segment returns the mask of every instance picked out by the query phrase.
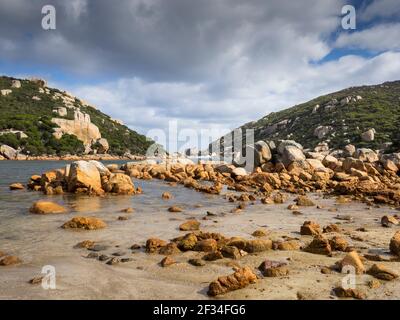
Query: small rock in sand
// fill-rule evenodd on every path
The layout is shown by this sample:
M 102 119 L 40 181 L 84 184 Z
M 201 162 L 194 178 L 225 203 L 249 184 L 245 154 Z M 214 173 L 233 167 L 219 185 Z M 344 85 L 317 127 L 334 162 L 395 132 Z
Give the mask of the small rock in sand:
M 194 248 L 195 251 L 211 252 L 216 250 L 217 248 L 217 241 L 213 239 L 207 239 L 199 241 L 198 241 L 195 247 Z
M 289 274 L 289 271 L 287 267 L 287 263 L 278 261 L 274 261 L 270 260 L 266 259 L 268 260 L 263 261 L 258 268 L 262 273 L 264 276 L 269 277 L 278 277 L 285 276 Z
M 348 246 L 348 242 L 342 237 L 338 236 L 334 236 L 333 238 L 329 240 L 332 250 L 341 251 L 346 251 L 346 250 Z
M 160 248 L 167 245 L 167 242 L 164 240 L 156 238 L 151 238 L 146 241 L 146 252 L 151 253 L 155 252 Z
M 378 279 L 389 281 L 396 279 L 399 275 L 395 272 L 389 269 L 383 265 L 381 264 L 374 264 L 367 272 L 368 274 L 373 276 Z
M 205 261 L 200 259 L 195 258 L 193 259 L 188 260 L 188 263 L 194 266 L 202 266 L 206 265 Z
M 358 254 L 356 251 L 351 251 L 340 261 L 337 264 L 339 268 L 340 271 L 343 272 L 345 267 L 350 267 L 348 266 L 354 267 L 354 270 L 356 274 L 361 274 L 365 272 L 365 267 Z
M 397 231 L 393 237 L 391 238 L 390 243 L 390 252 L 395 255 L 400 256 L 400 231 Z
M 379 280 L 373 279 L 371 281 L 370 279 L 367 283 L 367 286 L 371 289 L 376 289 L 380 287 L 381 286 L 381 282 Z
M 315 254 L 328 255 L 330 255 L 332 250 L 328 239 L 321 235 L 316 235 L 313 239 L 311 243 L 304 249 L 307 252 Z
M 120 258 L 114 257 L 112 258 L 105 263 L 108 265 L 116 265 L 120 263 L 121 262 Z
M 262 229 L 257 229 L 259 230 L 255 230 L 252 234 L 252 236 L 257 237 L 263 237 L 267 235 L 266 231 Z
M 295 200 L 297 205 L 300 206 L 315 206 L 315 203 L 310 199 L 306 196 L 300 195 Z
M 323 233 L 329 233 L 334 232 L 339 233 L 340 231 L 340 229 L 338 225 L 334 224 L 330 224 L 326 226 L 323 229 Z
M 82 241 L 78 243 L 73 247 L 76 248 L 84 248 L 88 249 L 94 246 L 95 244 L 95 242 L 90 240 L 85 240 L 83 241 Z
M 287 251 L 299 250 L 301 247 L 301 245 L 299 241 L 295 240 L 287 240 L 289 241 L 278 242 L 276 247 L 278 250 Z
M 168 256 L 164 258 L 163 258 L 160 263 L 160 264 L 162 267 L 166 267 L 176 263 L 176 261 L 170 257 Z
M 181 250 L 178 248 L 176 243 L 172 242 L 171 242 L 166 245 L 161 247 L 159 250 L 159 254 L 166 255 L 172 255 L 181 253 Z
M 300 207 L 295 204 L 291 204 L 286 208 L 289 210 L 298 210 L 299 208 Z
M 213 261 L 221 259 L 225 258 L 224 257 L 220 251 L 213 251 L 215 252 L 211 252 L 203 256 L 202 259 L 206 261 Z
M 312 236 L 318 235 L 321 233 L 320 226 L 316 223 L 312 221 L 305 221 L 301 227 L 300 232 L 301 235 L 314 235 Z
M 215 296 L 227 293 L 227 292 L 243 288 L 250 284 L 255 282 L 257 279 L 257 277 L 251 269 L 252 268 L 246 266 L 246 267 L 242 268 L 238 270 L 234 273 L 228 276 L 224 276 L 220 277 L 216 280 L 210 283 L 209 288 L 207 294 L 211 296 Z
M 337 296 L 340 298 L 348 298 L 361 299 L 365 299 L 366 297 L 366 295 L 364 293 L 357 289 L 353 289 L 349 288 L 350 289 L 344 289 L 344 288 L 340 286 L 333 289 L 334 292 L 336 296 Z
M 237 247 L 233 246 L 224 246 L 221 248 L 221 252 L 222 256 L 227 258 L 234 259 L 240 259 L 241 257 L 241 255 L 240 251 Z
M 35 285 L 40 284 L 41 284 L 44 278 L 44 276 L 38 276 L 36 277 L 35 277 L 29 280 L 28 283 Z
M 173 206 L 167 209 L 169 210 L 167 211 L 176 213 L 178 212 L 182 212 L 183 210 L 182 208 L 175 206 Z
M 381 225 L 384 227 L 390 227 L 394 225 L 398 225 L 399 223 L 399 222 L 394 216 L 390 216 L 386 215 L 381 218 Z
M 179 228 L 182 231 L 192 231 L 199 230 L 200 224 L 200 222 L 196 220 L 188 220 L 180 225 Z
M 134 209 L 130 207 L 128 208 L 123 209 L 119 212 L 126 213 L 133 213 L 134 211 Z
M 11 256 L 9 255 L 2 258 L 1 258 L 0 262 L 0 266 L 9 266 L 19 264 L 23 262 L 17 257 L 15 256 Z

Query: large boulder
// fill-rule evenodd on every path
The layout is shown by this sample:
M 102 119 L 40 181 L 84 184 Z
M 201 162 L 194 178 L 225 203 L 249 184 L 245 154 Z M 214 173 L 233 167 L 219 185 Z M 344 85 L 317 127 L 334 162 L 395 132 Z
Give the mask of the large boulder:
M 134 194 L 135 192 L 135 188 L 130 176 L 127 175 L 122 173 L 112 173 L 109 177 L 105 176 L 102 179 L 103 181 L 102 185 L 105 191 L 107 192 L 119 194 Z
M 97 140 L 95 145 L 97 149 L 97 153 L 102 154 L 104 154 L 108 152 L 109 148 L 109 144 L 106 138 L 101 138 Z
M 347 157 L 353 157 L 356 151 L 356 147 L 354 145 L 350 144 L 349 144 L 344 147 L 344 156 Z
M 102 163 L 98 161 L 94 160 L 91 160 L 88 162 L 94 165 L 95 165 L 101 176 L 109 176 L 111 173 L 109 169 Z
M 379 158 L 377 153 L 370 149 L 366 148 L 360 148 L 359 150 L 358 148 L 354 157 L 364 162 L 370 162 L 370 163 L 374 162 L 379 161 Z
M 1 145 L 0 148 L 0 154 L 4 156 L 7 159 L 11 160 L 16 158 L 17 156 L 17 151 L 13 148 L 7 145 Z
M 281 156 L 282 161 L 285 166 L 288 166 L 290 163 L 298 161 L 302 161 L 306 159 L 305 155 L 301 149 L 295 146 L 290 145 L 285 147 L 284 146 Z
M 366 142 L 369 142 L 374 141 L 375 133 L 376 133 L 375 129 L 371 128 L 373 129 L 370 129 L 366 131 L 361 134 L 361 139 Z
M 272 154 L 268 144 L 263 141 L 259 141 L 253 145 L 248 145 L 244 147 L 241 153 L 240 152 L 234 157 L 233 162 L 234 166 L 243 167 L 245 166 L 249 168 L 250 166 L 258 167 L 272 159 Z
M 101 180 L 100 173 L 96 165 L 93 163 L 85 161 L 76 161 L 71 164 L 69 172 L 68 181 L 68 191 L 72 192 L 81 191 L 93 192 L 98 194 L 102 194 L 104 192 L 101 185 Z
M 388 161 L 390 161 L 398 167 L 399 170 L 400 168 L 400 151 L 399 153 L 383 154 L 381 157 L 381 162 L 384 163 Z
M 293 146 L 301 150 L 303 150 L 303 146 L 295 141 L 293 140 L 282 140 L 278 142 L 277 152 L 280 154 L 283 154 L 285 148 L 289 146 Z
M 315 128 L 313 134 L 315 136 L 319 138 L 317 139 L 321 139 L 332 130 L 332 127 L 328 126 L 319 126 Z

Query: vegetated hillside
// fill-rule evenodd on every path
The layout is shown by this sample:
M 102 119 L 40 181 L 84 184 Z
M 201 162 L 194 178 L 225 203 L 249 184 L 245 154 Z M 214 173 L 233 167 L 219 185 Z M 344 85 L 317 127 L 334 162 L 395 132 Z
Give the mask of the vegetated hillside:
M 297 141 L 307 148 L 313 148 L 320 142 L 324 141 L 328 142 L 330 147 L 339 149 L 350 143 L 360 147 L 366 147 L 376 149 L 386 149 L 391 151 L 400 149 L 400 80 L 371 86 L 351 87 L 337 92 L 318 97 L 312 100 L 278 112 L 273 112 L 257 121 L 251 122 L 244 125 L 240 129 L 254 129 L 255 135 L 255 141 L 262 140 L 272 140 L 289 139 Z M 376 133 L 372 136 L 362 137 L 362 134 L 371 129 Z
M 80 154 L 85 152 L 85 145 L 76 135 L 65 132 L 58 138 L 54 135 L 54 131 L 57 126 L 52 120 L 54 118 L 74 120 L 75 112 L 90 116 L 90 122 L 98 128 L 102 138 L 106 139 L 110 147 L 107 153 L 121 155 L 127 152 L 134 154 L 144 154 L 153 141 L 149 140 L 144 136 L 136 132 L 81 100 L 57 89 L 47 87 L 43 80 L 23 80 L 0 76 L 0 83 L 0 127 L 0 144 L 5 144 L 19 150 L 23 153 L 34 155 L 51 154 Z M 58 114 L 54 111 L 60 108 L 64 109 L 66 114 Z M 19 82 L 21 87 L 13 87 L 13 82 Z M 23 132 L 22 136 L 17 134 L 19 130 Z

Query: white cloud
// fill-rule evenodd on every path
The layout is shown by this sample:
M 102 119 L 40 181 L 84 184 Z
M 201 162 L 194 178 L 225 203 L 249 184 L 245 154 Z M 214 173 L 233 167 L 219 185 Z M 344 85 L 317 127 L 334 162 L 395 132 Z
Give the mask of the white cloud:
M 389 24 L 384 24 L 375 26 L 368 29 L 363 30 L 350 33 L 344 33 L 340 34 L 335 44 L 336 47 L 342 47 L 362 49 L 377 51 L 396 50 L 400 50 L 400 23 L 393 23 Z
M 306 101 L 320 95 L 339 90 L 350 86 L 379 83 L 392 80 L 397 80 L 400 73 L 400 53 L 394 52 L 387 52 L 370 59 L 363 58 L 358 56 L 346 56 L 336 61 L 331 61 L 321 65 L 306 64 L 292 72 L 288 70 L 281 70 L 286 73 L 286 80 L 281 83 L 278 76 L 274 84 L 273 75 L 265 74 L 264 78 L 257 78 L 258 83 L 249 83 L 243 78 L 243 86 L 247 86 L 246 90 L 222 97 L 214 98 L 212 85 L 183 83 L 158 83 L 146 82 L 136 78 L 120 80 L 95 86 L 86 86 L 78 88 L 69 88 L 76 94 L 90 101 L 101 108 L 105 112 L 116 118 L 122 119 L 131 127 L 145 133 L 151 129 L 158 128 L 168 131 L 168 122 L 177 120 L 180 129 L 191 128 L 199 130 L 206 128 L 216 128 L 222 131 L 232 129 L 247 122 L 258 119 L 268 113 Z M 236 78 L 235 87 L 240 87 L 240 80 Z
M 400 73 L 398 47 L 399 23 L 381 24 L 366 30 L 340 34 L 335 43 L 331 44 L 332 34 L 340 31 L 341 9 L 345 0 L 273 0 L 269 1 L 261 0 L 200 0 L 196 1 L 176 0 L 133 0 L 115 4 L 107 0 L 65 2 L 60 0 L 52 1 L 59 4 L 57 30 L 52 33 L 42 32 L 36 20 L 25 13 L 20 1 L 2 1 L 6 4 L 0 14 L 0 39 L 5 40 L 0 47 L 0 60 L 14 62 L 23 61 L 77 77 L 77 84 L 66 81 L 54 84 L 68 90 L 98 106 L 101 110 L 115 118 L 121 119 L 132 128 L 142 133 L 155 128 L 167 129 L 168 121 L 177 119 L 181 128 L 218 128 L 227 130 L 264 116 L 269 113 L 351 85 L 371 84 L 396 79 Z M 321 64 L 315 64 L 335 48 L 352 46 L 363 49 L 376 50 L 381 54 L 371 59 L 354 56 L 348 56 Z M 395 2 L 384 0 L 383 4 L 366 6 L 360 13 L 366 17 L 382 16 L 385 8 L 391 8 Z M 46 0 L 38 0 L 27 7 L 31 13 Z M 85 84 L 85 78 L 94 79 L 101 83 L 94 85 Z M 24 37 L 27 29 L 33 34 L 30 38 Z
M 400 4 L 398 0 L 375 0 L 370 3 L 367 7 L 363 9 L 360 16 L 363 21 L 369 21 L 375 18 L 383 18 L 400 17 Z

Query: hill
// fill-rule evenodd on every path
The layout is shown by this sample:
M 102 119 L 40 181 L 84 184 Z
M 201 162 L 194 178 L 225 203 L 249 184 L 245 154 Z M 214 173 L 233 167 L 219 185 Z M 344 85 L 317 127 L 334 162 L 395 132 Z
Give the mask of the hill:
M 328 142 L 330 148 L 340 149 L 348 144 L 375 149 L 385 149 L 389 151 L 398 150 L 400 146 L 400 81 L 383 83 L 379 85 L 352 87 L 336 92 L 318 97 L 309 101 L 278 112 L 273 112 L 258 120 L 245 124 L 239 128 L 244 129 L 254 129 L 255 141 L 262 140 L 283 140 L 287 139 L 294 140 L 300 143 L 306 148 L 313 148 L 321 142 Z M 209 147 L 221 144 L 223 138 L 213 142 Z
M 16 149 L 25 154 L 34 155 L 54 155 L 100 153 L 106 153 L 120 155 L 128 153 L 142 156 L 153 142 L 144 136 L 130 129 L 121 122 L 113 119 L 96 108 L 64 91 L 53 88 L 49 88 L 44 80 L 38 79 L 24 80 L 1 76 L 0 81 L 0 145 L 4 144 Z

